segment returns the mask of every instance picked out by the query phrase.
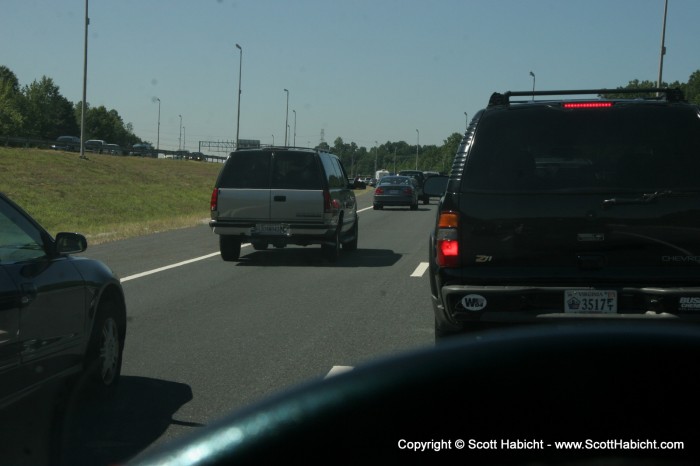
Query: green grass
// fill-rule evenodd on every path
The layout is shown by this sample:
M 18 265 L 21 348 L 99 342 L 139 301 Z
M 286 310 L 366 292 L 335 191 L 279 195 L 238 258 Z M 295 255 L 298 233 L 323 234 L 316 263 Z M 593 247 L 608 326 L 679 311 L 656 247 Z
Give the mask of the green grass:
M 53 235 L 60 231 L 71 231 L 83 233 L 92 244 L 194 225 L 204 222 L 209 218 L 209 203 L 212 189 L 222 165 L 217 163 L 87 154 L 88 160 L 79 159 L 79 154 L 57 151 L 0 147 L 0 190 L 25 209 Z

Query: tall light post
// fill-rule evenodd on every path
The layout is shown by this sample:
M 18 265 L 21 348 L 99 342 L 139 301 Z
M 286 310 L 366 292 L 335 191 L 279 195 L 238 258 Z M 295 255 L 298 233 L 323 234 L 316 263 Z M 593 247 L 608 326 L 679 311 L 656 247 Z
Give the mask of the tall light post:
M 467 112 L 464 112 L 465 118 L 465 129 L 468 129 L 468 116 Z
M 84 148 L 85 134 L 84 130 L 85 126 L 86 100 L 87 72 L 87 62 L 88 40 L 88 28 L 89 24 L 88 9 L 88 0 L 85 0 L 85 15 L 84 22 L 85 20 L 84 41 L 84 58 L 83 81 L 82 95 L 81 112 L 81 133 L 80 138 L 81 142 L 80 147 L 80 158 L 82 159 L 86 158 L 84 154 Z
M 417 135 L 416 155 L 416 161 L 415 170 L 418 170 L 418 156 L 419 138 L 419 131 L 420 130 L 416 129 Z
M 158 103 L 158 110 L 157 131 L 157 141 L 156 156 L 159 152 L 159 142 L 160 124 L 161 106 L 161 102 L 160 98 L 156 98 L 156 99 Z
M 236 144 L 235 149 L 239 149 L 239 138 L 240 116 L 240 107 L 241 87 L 242 65 L 242 49 L 239 44 L 235 44 L 236 48 L 238 48 L 240 52 L 239 67 L 239 85 L 238 92 L 237 115 L 237 119 L 236 140 Z
M 377 167 L 378 149 L 378 143 L 379 142 L 375 141 L 375 161 L 374 165 L 375 175 L 376 177 Z
M 272 146 L 276 145 L 275 144 L 274 139 L 274 134 L 270 135 L 272 136 Z
M 661 42 L 661 48 L 660 57 L 658 78 L 657 85 L 658 88 L 661 88 L 662 84 L 662 80 L 663 58 L 666 51 L 665 44 L 665 40 L 666 20 L 667 12 L 668 0 L 665 1 L 664 11 L 662 31 Z
M 294 121 L 293 140 L 293 146 L 296 147 L 296 124 L 297 118 L 296 120 L 297 113 L 296 115 L 296 110 L 293 109 L 294 117 Z
M 183 141 L 182 150 L 185 151 L 186 151 L 186 127 L 184 126 L 182 127 L 183 133 Z
M 182 114 L 178 115 L 180 119 L 179 136 L 178 146 L 178 150 L 179 152 L 182 148 L 181 142 L 182 142 Z
M 534 102 L 535 84 L 536 78 L 534 73 L 531 70 L 529 73 L 532 78 L 533 78 L 532 95 L 532 99 Z
M 289 125 L 288 124 L 288 109 L 289 97 L 289 93 L 288 89 L 284 89 L 284 90 L 286 94 L 286 101 L 287 99 L 286 110 L 285 129 L 285 141 L 284 145 L 287 146 L 287 129 Z

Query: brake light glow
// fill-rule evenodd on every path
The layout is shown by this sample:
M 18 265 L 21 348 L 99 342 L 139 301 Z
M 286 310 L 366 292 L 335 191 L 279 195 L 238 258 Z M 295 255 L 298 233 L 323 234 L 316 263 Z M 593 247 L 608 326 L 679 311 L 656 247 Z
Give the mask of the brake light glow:
M 379 187 L 375 189 L 375 194 L 380 194 L 380 195 L 384 193 L 384 192 L 383 188 Z
M 609 108 L 613 106 L 613 102 L 601 102 L 597 101 L 595 102 L 569 102 L 563 104 L 563 108 L 568 109 L 581 109 L 602 108 Z
M 436 236 L 437 260 L 438 267 L 457 267 L 459 264 L 459 234 L 458 230 L 459 218 L 458 214 L 454 212 L 444 212 L 440 214 L 438 221 L 438 228 Z
M 333 199 L 329 191 L 324 189 L 323 193 L 324 203 L 324 213 L 332 213 L 337 212 L 340 208 L 340 203 L 337 199 Z
M 210 210 L 213 211 L 217 210 L 218 204 L 218 196 L 219 192 L 218 188 L 214 188 L 212 192 L 210 204 Z

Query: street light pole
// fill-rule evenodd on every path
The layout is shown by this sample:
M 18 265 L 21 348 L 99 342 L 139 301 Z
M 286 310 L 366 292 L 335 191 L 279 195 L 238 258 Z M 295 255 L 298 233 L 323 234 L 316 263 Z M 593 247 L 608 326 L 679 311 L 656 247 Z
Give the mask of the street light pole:
M 419 131 L 420 130 L 416 129 L 417 135 L 416 155 L 416 163 L 415 170 L 419 169 L 418 168 L 418 157 L 419 139 Z
M 182 127 L 183 131 L 183 143 L 182 150 L 185 151 L 186 151 L 186 127 L 184 126 Z
M 287 146 L 287 129 L 289 125 L 288 124 L 288 109 L 289 97 L 289 93 L 288 89 L 283 89 L 286 93 L 286 101 L 287 99 L 286 110 L 285 129 L 285 141 L 284 145 Z
M 467 112 L 464 112 L 465 118 L 465 125 L 466 123 L 465 129 L 469 130 L 468 129 L 468 116 Z
M 82 159 L 86 158 L 84 153 L 85 129 L 86 98 L 87 74 L 88 29 L 89 24 L 88 9 L 88 0 L 85 0 L 85 16 L 84 45 L 84 58 L 83 81 L 81 112 L 81 134 L 80 138 L 81 142 L 80 147 L 80 158 Z
M 375 141 L 375 161 L 374 165 L 375 175 L 376 177 L 377 167 L 378 149 L 378 143 L 379 142 Z
M 160 124 L 161 106 L 161 102 L 160 98 L 155 98 L 158 102 L 158 112 L 157 133 L 157 141 L 156 156 L 158 156 L 159 150 L 159 142 Z
M 182 147 L 181 143 L 182 141 L 182 114 L 178 115 L 180 119 L 179 135 L 178 146 L 178 151 L 181 151 Z
M 296 110 L 293 109 L 294 117 L 294 123 L 293 142 L 293 146 L 296 147 L 296 120 L 297 122 L 296 115 Z
M 532 75 L 533 80 L 532 95 L 532 100 L 534 101 L 535 86 L 535 82 L 536 78 L 534 73 L 531 70 L 529 73 L 531 77 Z
M 241 87 L 242 65 L 242 48 L 239 44 L 235 44 L 236 48 L 238 48 L 240 52 L 239 67 L 239 85 L 238 92 L 237 115 L 237 119 L 236 140 L 236 144 L 235 149 L 237 150 L 239 147 L 239 138 L 240 116 L 240 109 Z
M 664 13 L 662 30 L 661 45 L 659 68 L 657 87 L 660 88 L 662 87 L 662 80 L 663 58 L 666 51 L 665 44 L 665 40 L 666 20 L 667 12 L 668 0 L 665 0 Z

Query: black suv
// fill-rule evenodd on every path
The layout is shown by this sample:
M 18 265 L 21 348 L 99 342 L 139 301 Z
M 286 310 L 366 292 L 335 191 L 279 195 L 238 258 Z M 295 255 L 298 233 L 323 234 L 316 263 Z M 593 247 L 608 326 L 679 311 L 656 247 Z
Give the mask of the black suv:
M 430 177 L 424 186 L 430 195 L 442 194 L 436 225 L 430 240 L 430 285 L 435 314 L 436 337 L 503 324 L 598 318 L 700 319 L 700 107 L 687 103 L 678 89 L 645 89 L 646 99 L 605 99 L 605 95 L 627 93 L 619 90 L 519 92 L 493 93 L 488 106 L 475 115 L 457 152 L 449 177 Z M 592 94 L 589 100 L 567 96 Z M 557 96 L 556 100 L 535 100 L 542 96 Z

